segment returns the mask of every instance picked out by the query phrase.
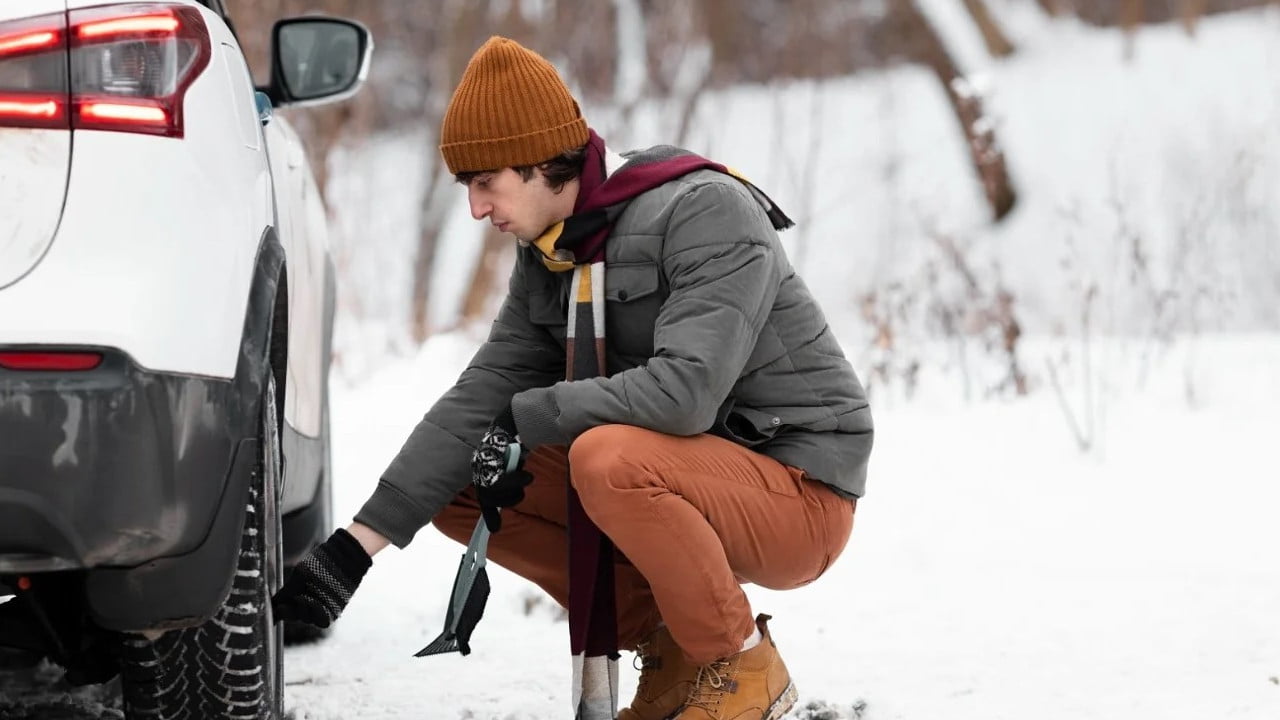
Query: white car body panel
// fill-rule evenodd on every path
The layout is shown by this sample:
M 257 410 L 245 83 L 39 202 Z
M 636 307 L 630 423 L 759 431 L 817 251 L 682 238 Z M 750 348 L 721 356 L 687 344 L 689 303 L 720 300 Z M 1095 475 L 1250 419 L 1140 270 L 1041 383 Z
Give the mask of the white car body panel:
M 297 134 L 284 118 L 276 115 L 263 127 L 277 197 L 289 199 L 277 205 L 276 227 L 286 254 L 290 303 L 289 371 L 285 402 L 285 416 L 301 434 L 314 437 L 320 434 L 325 356 L 314 349 L 324 347 L 324 291 L 326 259 L 328 255 L 326 215 L 307 163 L 305 151 Z
M 324 366 L 324 285 L 327 254 L 326 219 L 298 136 L 278 113 L 263 128 L 255 106 L 252 81 L 237 42 L 219 16 L 195 2 L 180 2 L 200 9 L 211 35 L 212 58 L 185 95 L 185 138 L 177 139 L 76 129 L 63 213 L 39 206 L 61 198 L 56 157 L 70 139 L 67 131 L 0 130 L 0 154 L 9 166 L 0 171 L 0 202 L 25 209 L 22 215 L 42 222 L 14 231 L 17 220 L 0 218 L 0 344 L 98 345 L 119 348 L 149 370 L 223 378 L 234 376 L 257 249 L 265 230 L 274 226 L 286 253 L 290 316 L 289 359 L 283 411 L 286 422 L 305 437 L 321 434 Z M 15 7 L 0 3 L 0 19 L 60 11 L 64 0 L 26 0 Z M 103 0 L 66 0 L 67 9 L 101 6 Z M 22 279 L 6 288 L 6 267 L 28 266 L 11 274 Z M 6 180 L 14 170 L 22 175 L 21 183 Z M 11 166 L 12 158 L 30 158 Z
M 215 54 L 185 96 L 185 137 L 177 140 L 129 133 L 77 130 L 64 210 L 57 236 L 40 264 L 22 281 L 0 292 L 0 343 L 44 343 L 105 345 L 120 348 L 146 369 L 228 378 L 234 375 L 256 248 L 265 228 L 272 224 L 267 158 L 242 144 L 238 123 L 227 116 L 239 109 L 221 56 L 221 40 L 232 40 L 220 22 L 209 16 Z M 236 92 L 252 94 L 248 78 L 240 78 Z
M 63 130 L 0 128 L 0 189 L 0 290 L 18 281 L 38 263 L 53 239 L 62 209 L 71 151 L 71 134 Z
M 61 210 L 71 149 L 69 132 L 55 130 L 0 128 L 0 192 L 0 290 L 18 280 L 37 263 L 53 238 Z M 0 3 L 0 22 L 63 12 L 66 6 L 64 0 L 26 0 L 20 3 Z

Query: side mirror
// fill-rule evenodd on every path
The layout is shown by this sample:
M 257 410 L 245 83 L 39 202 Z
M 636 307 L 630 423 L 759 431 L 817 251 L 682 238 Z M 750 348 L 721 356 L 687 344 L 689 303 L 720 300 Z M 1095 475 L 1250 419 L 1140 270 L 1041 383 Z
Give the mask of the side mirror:
M 324 17 L 299 17 L 280 20 L 274 24 L 272 36 L 272 81 L 268 93 L 276 106 L 319 104 L 338 101 L 354 95 L 367 77 L 373 45 L 369 31 L 359 23 L 343 19 Z

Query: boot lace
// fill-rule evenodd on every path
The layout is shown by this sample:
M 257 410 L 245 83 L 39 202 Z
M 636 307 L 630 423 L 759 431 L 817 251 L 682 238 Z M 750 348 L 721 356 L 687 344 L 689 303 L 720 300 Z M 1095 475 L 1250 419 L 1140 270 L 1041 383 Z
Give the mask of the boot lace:
M 637 689 L 638 693 L 643 693 L 654 675 L 654 671 L 659 664 L 657 657 L 648 653 L 652 646 L 651 642 L 642 642 L 637 644 L 633 661 L 633 667 L 640 672 Z
M 718 660 L 707 665 L 699 667 L 694 686 L 686 703 L 686 707 L 698 707 L 710 712 L 718 708 L 726 692 L 733 692 L 736 688 L 736 682 L 730 678 L 729 660 Z

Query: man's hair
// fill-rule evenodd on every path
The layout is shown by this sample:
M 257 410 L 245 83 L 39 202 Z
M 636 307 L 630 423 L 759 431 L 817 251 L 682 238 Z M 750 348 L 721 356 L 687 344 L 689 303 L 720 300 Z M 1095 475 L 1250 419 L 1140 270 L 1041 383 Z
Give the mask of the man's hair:
M 512 168 L 527 182 L 533 178 L 536 170 L 541 170 L 553 192 L 560 192 L 567 183 L 581 176 L 586 156 L 586 146 L 584 145 L 564 152 L 546 161 L 532 165 L 519 166 Z M 479 176 L 494 170 L 455 173 L 456 182 L 466 185 Z

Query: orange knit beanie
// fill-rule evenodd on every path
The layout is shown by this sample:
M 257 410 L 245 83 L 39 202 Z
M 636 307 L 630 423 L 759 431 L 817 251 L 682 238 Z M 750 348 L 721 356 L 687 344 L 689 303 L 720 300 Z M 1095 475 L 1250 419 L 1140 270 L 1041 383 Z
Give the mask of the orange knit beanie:
M 588 129 L 578 105 L 552 65 L 547 60 L 510 39 L 494 36 L 478 49 L 469 62 L 446 110 L 441 129 L 440 149 L 450 173 L 483 171 L 538 164 L 568 150 L 582 146 L 588 141 Z

